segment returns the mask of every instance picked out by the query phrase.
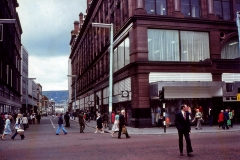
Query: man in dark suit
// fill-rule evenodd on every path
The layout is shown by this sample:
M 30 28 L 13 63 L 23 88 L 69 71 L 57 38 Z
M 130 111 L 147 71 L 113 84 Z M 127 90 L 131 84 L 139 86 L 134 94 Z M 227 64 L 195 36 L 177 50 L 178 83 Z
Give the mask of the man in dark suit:
M 80 133 L 84 133 L 85 125 L 85 121 L 83 116 L 83 112 L 80 112 L 79 116 L 78 114 L 78 118 L 80 127 Z
M 228 125 L 227 124 L 227 120 L 229 120 L 229 116 L 228 109 L 225 109 L 225 112 L 223 113 L 224 117 L 224 129 L 227 128 L 225 129 L 229 129 Z
M 119 116 L 119 126 L 118 139 L 121 139 L 122 129 L 123 127 L 127 127 L 124 125 L 126 125 L 124 116 L 125 112 L 126 111 L 122 110 Z M 126 138 L 130 138 L 130 137 L 127 132 L 127 130 L 125 136 L 126 134 Z
M 183 156 L 183 134 L 184 136 L 186 141 L 187 153 L 188 156 L 191 156 L 191 154 L 189 153 L 193 152 L 191 144 L 190 135 L 191 130 L 189 116 L 188 108 L 186 104 L 182 104 L 184 105 L 181 105 L 181 110 L 180 112 L 176 114 L 175 123 L 177 130 L 178 128 L 179 141 L 179 145 L 180 155 Z

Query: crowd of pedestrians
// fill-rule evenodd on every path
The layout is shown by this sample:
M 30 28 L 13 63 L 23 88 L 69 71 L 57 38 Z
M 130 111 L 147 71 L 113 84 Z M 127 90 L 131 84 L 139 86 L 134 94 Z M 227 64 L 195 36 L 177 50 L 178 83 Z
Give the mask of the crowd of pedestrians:
M 224 110 L 226 111 L 222 110 L 221 110 L 218 117 L 219 129 L 230 129 L 228 128 L 233 127 L 234 114 L 234 110 L 231 110 L 230 108 L 228 108 L 226 109 Z
M 41 114 L 37 114 L 37 118 L 35 115 L 35 113 L 26 113 L 22 114 L 18 113 L 10 113 L 4 112 L 6 113 L 1 113 L 0 118 L 0 131 L 1 137 L 0 135 L 1 140 L 3 140 L 7 137 L 5 136 L 10 136 L 12 141 L 13 140 L 14 140 L 17 135 L 19 134 L 22 140 L 25 139 L 24 132 L 28 128 L 30 124 L 35 124 L 35 119 L 37 119 L 37 123 L 40 124 L 41 116 Z M 15 132 L 12 136 L 12 131 L 16 131 Z M 14 125 L 10 125 L 13 123 L 14 123 Z

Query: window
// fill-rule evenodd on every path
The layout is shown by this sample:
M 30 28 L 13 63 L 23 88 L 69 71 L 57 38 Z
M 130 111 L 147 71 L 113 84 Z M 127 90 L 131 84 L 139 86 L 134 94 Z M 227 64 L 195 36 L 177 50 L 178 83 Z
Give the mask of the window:
M 166 5 L 166 0 L 145 0 L 145 9 L 147 12 L 147 14 L 161 15 L 165 15 L 167 14 Z
M 232 83 L 226 83 L 226 91 L 229 92 L 233 92 L 234 86 L 234 84 Z
M 226 20 L 230 20 L 232 18 L 231 15 L 230 3 L 229 0 L 214 0 L 214 13 L 221 19 Z
M 235 37 L 228 40 L 228 41 L 223 47 L 221 51 L 221 59 L 233 59 L 238 58 L 240 57 L 239 48 L 239 42 L 238 37 Z
M 148 55 L 149 61 L 194 61 L 194 62 L 207 59 L 208 58 L 210 58 L 209 45 L 209 36 L 207 32 L 182 31 L 174 30 L 152 29 L 148 29 L 148 47 L 149 53 Z
M 129 51 L 129 38 L 126 38 L 123 42 L 119 44 L 117 48 L 114 49 L 113 58 L 113 72 L 115 72 L 122 68 L 128 64 L 129 64 L 130 60 Z
M 181 11 L 184 15 L 184 17 L 200 17 L 200 4 L 199 0 L 181 0 Z

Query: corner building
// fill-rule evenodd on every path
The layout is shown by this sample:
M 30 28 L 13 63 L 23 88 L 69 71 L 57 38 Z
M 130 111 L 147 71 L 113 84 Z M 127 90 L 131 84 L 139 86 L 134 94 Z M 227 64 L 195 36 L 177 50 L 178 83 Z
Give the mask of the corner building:
M 125 117 L 127 121 L 128 125 L 135 127 L 144 127 L 153 125 L 158 118 L 160 109 L 162 114 L 163 109 L 158 97 L 159 91 L 164 91 L 164 95 L 166 106 L 166 111 L 171 123 L 174 124 L 175 117 L 175 113 L 179 111 L 181 103 L 187 103 L 192 109 L 194 117 L 194 108 L 202 106 L 204 115 L 205 122 L 207 122 L 208 107 L 212 107 L 214 114 L 214 122 L 217 123 L 217 116 L 221 109 L 229 107 L 235 110 L 236 117 L 240 115 L 239 103 L 236 99 L 240 86 L 240 60 L 238 32 L 236 21 L 236 12 L 240 10 L 240 0 L 99 0 L 97 1 L 87 1 L 88 5 L 87 12 L 83 22 L 82 14 L 79 15 L 80 24 L 78 29 L 75 22 L 74 30 L 80 30 L 71 33 L 76 33 L 72 38 L 70 43 L 71 47 L 70 61 L 73 75 L 79 75 L 76 81 L 77 91 L 76 91 L 78 101 L 74 102 L 80 110 L 87 109 L 93 112 L 98 110 L 102 113 L 108 112 L 109 58 L 109 29 L 92 27 L 91 23 L 113 23 L 114 27 L 113 79 L 113 111 L 120 109 L 125 109 L 126 113 Z M 74 101 L 74 89 L 72 89 L 72 101 Z M 74 88 L 75 82 L 72 78 L 72 88 Z

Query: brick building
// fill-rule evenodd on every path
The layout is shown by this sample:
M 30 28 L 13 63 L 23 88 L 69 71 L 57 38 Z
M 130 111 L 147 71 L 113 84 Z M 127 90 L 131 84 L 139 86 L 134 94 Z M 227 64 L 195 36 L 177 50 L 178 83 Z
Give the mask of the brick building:
M 113 23 L 114 27 L 113 82 L 113 111 L 120 109 L 126 109 L 126 119 L 129 125 L 137 127 L 149 126 L 158 119 L 158 113 L 163 106 L 158 99 L 159 91 L 164 91 L 167 115 L 172 123 L 174 120 L 174 115 L 179 109 L 181 103 L 187 103 L 193 110 L 197 107 L 202 106 L 206 122 L 208 107 L 212 107 L 214 112 L 214 120 L 215 122 L 220 109 L 230 107 L 234 109 L 237 115 L 240 115 L 239 103 L 235 99 L 240 87 L 240 60 L 238 32 L 236 21 L 236 12 L 240 10 L 240 0 L 127 0 L 103 0 L 93 1 L 87 0 L 88 6 L 86 15 L 79 14 L 79 23 L 74 23 L 74 29 L 72 32 L 70 60 L 71 66 L 71 74 L 78 75 L 76 83 L 77 89 L 77 101 L 73 102 L 77 105 L 79 109 L 88 109 L 94 112 L 97 110 L 103 113 L 108 111 L 109 49 L 109 29 L 92 27 L 91 23 Z M 70 98 L 74 101 L 74 88 Z M 75 84 L 74 78 L 71 84 L 73 89 Z
M 14 19 L 16 20 L 15 24 L 3 24 L 3 30 L 2 41 L 0 41 L 0 112 L 11 112 L 20 111 L 21 105 L 21 38 L 22 30 L 18 14 L 16 11 L 16 7 L 18 6 L 17 0 L 0 0 L 0 19 Z

